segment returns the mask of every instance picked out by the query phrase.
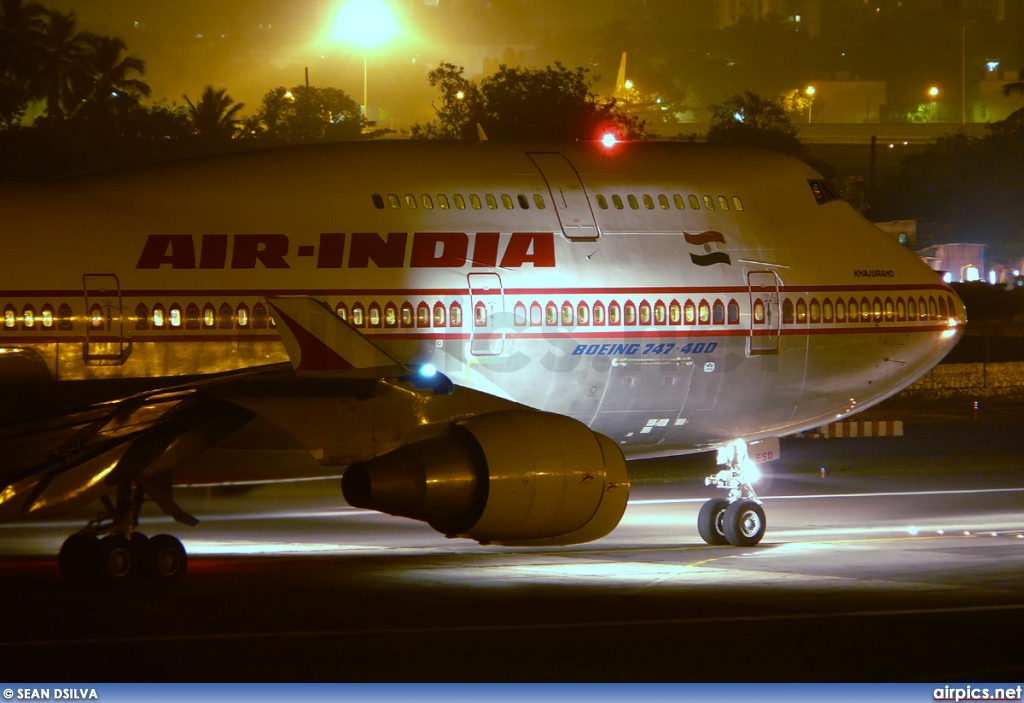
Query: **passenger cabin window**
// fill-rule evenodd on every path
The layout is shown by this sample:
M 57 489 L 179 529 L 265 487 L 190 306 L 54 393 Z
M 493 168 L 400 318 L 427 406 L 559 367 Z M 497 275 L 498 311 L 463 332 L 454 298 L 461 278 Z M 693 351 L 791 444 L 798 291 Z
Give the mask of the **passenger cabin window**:
M 597 202 L 600 209 L 607 209 L 608 205 L 606 197 L 602 194 L 597 194 Z
M 622 210 L 624 206 L 621 197 L 617 194 L 612 195 L 612 202 L 614 207 L 619 210 Z
M 673 197 L 676 209 L 681 210 L 685 209 L 684 200 L 683 196 L 679 194 L 675 194 Z
M 840 197 L 826 180 L 820 179 L 811 179 L 807 181 L 818 205 L 822 205 L 832 201 L 840 199 Z
M 514 204 L 512 199 L 510 195 L 506 194 L 502 194 L 501 197 L 502 203 L 506 210 L 510 210 L 514 209 Z
M 482 206 L 479 196 L 475 194 L 472 194 L 469 196 L 471 207 L 476 210 L 480 210 Z
M 539 194 L 534 194 L 534 203 L 537 209 L 544 210 L 546 206 L 544 198 Z
M 383 198 L 380 194 L 372 194 L 372 201 L 376 209 L 384 209 L 385 206 Z
M 491 194 L 484 195 L 486 201 L 488 209 L 495 210 L 498 208 L 497 203 L 495 196 Z
M 406 194 L 405 199 L 406 205 L 411 209 L 417 209 L 417 201 L 415 195 L 411 194 Z
M 658 197 L 659 204 L 662 210 L 670 210 L 670 204 L 667 196 L 661 193 Z
M 629 194 L 627 197 L 629 204 L 630 209 L 636 210 L 640 208 L 639 207 L 638 200 L 634 194 Z
M 389 194 L 388 197 L 389 202 L 392 208 L 397 209 L 401 207 L 400 199 L 397 194 Z
M 462 195 L 458 194 L 453 196 L 453 200 L 456 208 L 460 210 L 464 210 L 466 206 L 465 201 Z
M 689 203 L 691 208 L 696 210 L 700 209 L 700 202 L 696 195 L 689 195 Z
M 529 201 L 527 197 L 522 194 L 518 194 L 517 197 L 518 202 L 521 209 L 529 209 Z
M 437 197 L 438 203 L 438 207 L 441 209 L 446 210 L 450 209 L 449 199 L 446 195 L 440 194 Z
M 655 205 L 652 197 L 645 193 L 642 197 L 646 209 L 654 209 Z

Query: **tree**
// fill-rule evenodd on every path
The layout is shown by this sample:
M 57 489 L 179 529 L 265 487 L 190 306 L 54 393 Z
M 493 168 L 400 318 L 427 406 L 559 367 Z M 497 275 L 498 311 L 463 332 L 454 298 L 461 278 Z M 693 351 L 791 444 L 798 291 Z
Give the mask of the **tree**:
M 796 137 L 797 130 L 791 123 L 781 102 L 763 98 L 747 90 L 742 96 L 737 94 L 722 103 L 710 106 L 711 122 L 706 139 L 708 143 L 744 146 L 768 149 L 798 156 L 803 154 L 803 146 Z
M 44 28 L 43 16 L 45 9 L 37 3 L 20 0 L 0 0 L 0 119 L 8 130 L 19 120 L 26 110 L 30 95 L 30 77 L 39 53 L 39 46 Z
M 202 139 L 210 142 L 230 140 L 238 131 L 239 123 L 237 115 L 244 107 L 244 103 L 234 104 L 234 100 L 226 93 L 226 88 L 215 92 L 212 85 L 206 88 L 198 102 L 193 104 L 187 95 L 183 96 L 188 105 L 190 118 L 194 132 Z
M 46 100 L 48 120 L 60 123 L 75 112 L 80 105 L 83 92 L 88 82 L 88 76 L 86 55 L 96 38 L 93 34 L 78 30 L 76 17 L 73 12 L 66 14 L 51 10 L 45 13 L 44 29 L 39 47 L 40 51 L 38 69 L 34 74 L 34 93 Z
M 127 46 L 121 39 L 114 37 L 93 37 L 90 42 L 90 53 L 88 57 L 88 70 L 90 79 L 89 94 L 79 112 L 87 119 L 109 129 L 114 128 L 117 118 L 131 108 L 138 106 L 139 98 L 150 96 L 150 87 L 139 79 L 128 77 L 132 72 L 142 76 L 145 72 L 145 62 L 133 55 L 123 56 Z
M 256 116 L 247 120 L 243 132 L 246 138 L 258 138 L 280 143 L 345 140 L 360 139 L 365 122 L 360 112 L 360 108 L 350 96 L 340 89 L 329 87 L 324 88 L 297 86 L 289 90 L 281 86 L 268 91 L 263 97 L 261 106 Z
M 587 77 L 587 69 L 568 70 L 557 61 L 554 66 L 538 69 L 501 66 L 494 75 L 482 80 L 479 88 L 473 83 L 462 78 L 462 69 L 445 63 L 430 75 L 431 84 L 440 87 L 442 92 L 442 108 L 436 108 L 438 119 L 427 125 L 417 125 L 413 130 L 414 137 L 439 138 L 476 138 L 476 122 L 481 124 L 490 139 L 507 139 L 594 140 L 607 130 L 624 139 L 642 139 L 648 136 L 643 122 L 624 114 L 611 99 L 602 102 L 591 90 L 594 80 Z

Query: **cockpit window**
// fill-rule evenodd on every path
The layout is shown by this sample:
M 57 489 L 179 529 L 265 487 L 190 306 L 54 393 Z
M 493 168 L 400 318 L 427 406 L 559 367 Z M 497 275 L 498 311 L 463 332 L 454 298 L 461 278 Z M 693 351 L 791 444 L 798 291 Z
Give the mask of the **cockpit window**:
M 811 179 L 807 181 L 818 204 L 822 205 L 832 201 L 840 199 L 840 197 L 826 180 L 820 179 Z

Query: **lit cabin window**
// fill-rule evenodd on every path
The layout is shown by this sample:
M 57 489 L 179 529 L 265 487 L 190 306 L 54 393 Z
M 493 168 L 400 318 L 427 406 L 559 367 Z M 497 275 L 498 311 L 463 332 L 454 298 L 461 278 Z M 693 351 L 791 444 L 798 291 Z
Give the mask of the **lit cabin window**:
M 393 209 L 398 209 L 402 206 L 399 198 L 397 194 L 389 194 L 388 199 L 390 204 Z
M 405 194 L 405 202 L 407 206 L 411 209 L 417 209 L 417 200 L 414 194 Z
M 873 313 L 873 320 L 877 323 L 882 321 L 883 317 L 883 308 L 881 300 L 879 298 L 875 298 L 874 300 L 872 309 Z
M 530 326 L 541 326 L 543 316 L 541 307 L 539 303 L 535 301 L 530 305 Z
M 821 305 L 817 299 L 813 298 L 810 303 L 809 308 L 809 318 L 811 323 L 819 323 L 821 320 Z
M 765 321 L 765 307 L 763 301 L 760 299 L 756 299 L 753 308 L 753 320 L 755 324 L 763 324 Z
M 833 303 L 830 298 L 826 298 L 822 304 L 822 311 L 823 321 L 826 323 L 831 323 L 834 319 L 834 310 Z
M 837 300 L 835 306 L 835 317 L 836 321 L 841 323 L 846 321 L 846 315 L 847 311 L 846 304 L 841 298 Z
M 866 297 L 861 299 L 861 320 L 865 323 L 870 322 L 871 318 L 871 308 L 870 303 Z M 881 315 L 881 309 L 879 304 L 878 314 Z
M 705 300 L 701 300 L 698 306 L 698 320 L 699 324 L 710 324 L 711 319 L 710 310 L 710 304 Z
M 443 210 L 447 210 L 450 209 L 450 204 L 448 199 L 446 195 L 440 194 L 437 197 L 438 203 L 438 207 Z
M 449 309 L 450 316 L 449 318 L 451 327 L 461 327 L 463 323 L 462 320 L 462 312 L 461 305 L 457 302 L 453 302 Z
M 433 327 L 446 327 L 447 315 L 446 309 L 443 303 L 438 302 L 434 305 L 433 312 Z
M 918 308 L 919 312 L 919 320 L 923 321 L 927 321 L 929 319 L 928 314 L 928 309 L 927 302 L 923 296 L 919 298 Z
M 400 312 L 400 323 L 401 327 L 406 328 L 414 327 L 414 315 L 412 305 L 406 300 L 402 305 Z
M 695 304 L 690 300 L 687 301 L 684 307 L 684 323 L 687 325 L 693 325 L 696 321 L 696 309 Z
M 356 303 L 352 306 L 351 315 L 351 322 L 353 326 L 361 328 L 365 326 L 365 310 L 361 303 Z
M 651 210 L 655 208 L 654 202 L 652 197 L 648 194 L 644 194 L 642 197 L 645 208 Z
M 639 323 L 644 326 L 650 326 L 652 318 L 650 304 L 647 300 L 643 300 L 639 307 Z
M 398 310 L 396 305 L 389 301 L 384 308 L 384 325 L 388 328 L 393 328 L 398 326 Z
M 232 329 L 234 325 L 233 312 L 232 306 L 225 302 L 221 304 L 218 314 L 218 329 Z
M 658 197 L 659 204 L 662 210 L 669 210 L 671 207 L 667 196 L 661 193 Z
M 557 306 L 552 302 L 548 302 L 545 311 L 545 324 L 548 326 L 554 326 L 558 324 L 558 315 Z
M 244 303 L 240 303 L 236 310 L 236 319 L 238 327 L 244 329 L 248 327 L 249 323 L 249 316 L 248 309 Z
M 590 321 L 589 308 L 585 302 L 580 302 L 577 307 L 577 324 L 582 325 L 589 325 Z
M 94 304 L 91 308 L 89 317 L 91 329 L 102 329 L 104 321 L 104 318 L 102 310 L 98 304 Z M 179 325 L 180 323 L 180 308 L 179 310 Z
M 720 209 L 725 211 L 729 210 L 729 204 L 728 199 L 724 196 L 719 195 L 718 198 L 718 204 Z
M 529 209 L 529 201 L 527 197 L 522 194 L 518 194 L 517 197 L 518 202 L 521 209 Z
M 725 324 L 725 310 L 723 302 L 720 300 L 716 300 L 713 305 L 713 323 L 718 325 Z
M 667 309 L 665 304 L 662 300 L 658 300 L 654 306 L 654 323 L 657 325 L 665 325 L 667 321 Z
M 539 194 L 534 194 L 534 203 L 537 209 L 543 210 L 547 207 L 543 196 Z
M 740 211 L 744 210 L 742 201 L 739 196 L 733 196 L 733 205 L 736 211 Z
M 154 328 L 163 328 L 165 324 L 165 313 L 163 308 L 159 305 L 154 306 L 152 316 Z
M 685 210 L 684 199 L 681 194 L 674 194 L 673 199 L 676 209 L 681 210 Z
M 600 209 L 608 209 L 608 203 L 606 197 L 602 194 L 597 194 L 597 202 Z
M 372 302 L 368 309 L 367 314 L 368 327 L 377 328 L 382 327 L 382 318 L 381 309 L 378 303 Z
M 380 194 L 372 194 L 372 201 L 376 209 L 384 209 L 385 206 L 383 198 Z
M 431 315 L 429 306 L 424 302 L 418 303 L 416 314 L 416 328 L 426 328 L 430 326 Z
M 431 197 L 427 194 L 423 194 L 421 197 L 422 206 L 426 209 L 433 209 L 434 207 L 433 201 Z
M 216 316 L 214 308 L 208 303 L 203 310 L 203 325 L 207 328 L 211 328 L 215 326 L 216 322 Z
M 715 206 L 714 199 L 709 195 L 703 195 L 704 206 L 709 210 L 714 210 Z
M 527 322 L 527 314 L 525 305 L 521 302 L 517 302 L 514 307 L 514 324 L 517 326 L 526 326 Z
M 173 304 L 168 313 L 168 321 L 171 328 L 180 329 L 183 323 L 181 308 L 177 303 Z
M 36 319 L 34 308 L 30 305 L 26 305 L 23 309 L 22 318 L 24 329 L 32 329 L 35 327 Z
M 462 195 L 458 194 L 453 196 L 453 200 L 456 208 L 459 210 L 464 210 L 466 207 L 465 200 Z
M 613 301 L 609 304 L 608 311 L 608 317 L 609 325 L 617 326 L 621 324 L 621 312 L 619 304 L 615 301 Z
M 492 194 L 486 194 L 485 199 L 488 208 L 495 211 L 498 207 L 496 197 Z
M 57 321 L 58 329 L 63 330 L 70 330 L 73 328 L 72 313 L 70 306 L 66 303 L 62 303 L 58 308 L 57 317 Z
M 938 319 L 938 314 L 937 305 L 934 297 L 929 296 L 929 315 L 932 320 Z
M 623 313 L 624 325 L 636 325 L 636 309 L 635 304 L 631 301 L 627 301 L 624 306 Z
M 728 318 L 727 320 L 728 324 L 738 324 L 740 317 L 739 303 L 735 300 L 730 300 L 728 307 Z
M 807 303 L 802 298 L 796 302 L 796 322 L 804 325 L 807 321 Z
M 892 298 L 887 298 L 884 304 L 884 314 L 886 322 L 892 322 L 895 318 L 895 303 Z
M 343 320 L 348 321 L 349 317 L 349 313 L 348 308 L 343 302 L 339 302 L 335 308 L 336 315 Z
M 54 324 L 54 316 L 52 306 L 46 303 L 42 309 L 40 315 L 40 324 L 45 329 L 51 329 Z
M 471 207 L 476 210 L 480 210 L 482 206 L 479 196 L 472 194 L 469 196 Z
M 907 302 L 908 316 L 909 321 L 917 321 L 917 304 L 914 298 L 910 297 Z
M 567 327 L 573 325 L 574 317 L 573 306 L 567 301 L 563 303 L 561 310 L 561 315 L 562 325 Z
M 477 327 L 485 327 L 487 322 L 487 312 L 484 303 L 479 301 L 475 304 L 474 311 L 474 325 Z
M 671 325 L 680 325 L 682 321 L 682 309 L 678 300 L 673 300 L 669 307 L 669 321 Z
M 859 322 L 859 309 L 858 304 L 855 298 L 850 298 L 847 307 L 848 318 L 849 322 L 854 323 Z
M 605 325 L 605 309 L 603 304 L 599 301 L 594 304 L 593 311 L 593 319 L 594 325 L 601 326 Z
M 618 210 L 622 210 L 624 206 L 621 198 L 617 193 L 612 196 L 612 202 L 614 207 Z
M 506 210 L 510 210 L 514 209 L 514 204 L 512 199 L 510 195 L 506 194 L 502 194 L 501 197 L 502 203 Z
M 636 210 L 639 209 L 639 204 L 637 199 L 634 194 L 628 194 L 627 198 L 629 205 L 630 209 Z
M 944 298 L 940 296 L 938 299 L 938 311 L 940 319 L 944 319 L 948 317 L 948 309 Z
M 700 202 L 696 195 L 689 195 L 689 201 L 690 207 L 695 210 L 700 209 Z

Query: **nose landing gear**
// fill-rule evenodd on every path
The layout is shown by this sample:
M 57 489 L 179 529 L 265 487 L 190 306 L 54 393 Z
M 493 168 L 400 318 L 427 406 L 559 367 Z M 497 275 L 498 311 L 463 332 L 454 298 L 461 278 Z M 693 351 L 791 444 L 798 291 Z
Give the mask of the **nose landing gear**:
M 747 454 L 746 445 L 742 440 L 738 440 L 719 451 L 719 464 L 725 467 L 705 480 L 705 485 L 728 489 L 729 493 L 728 499 L 718 497 L 708 500 L 702 507 L 698 516 L 698 531 L 702 539 L 710 545 L 754 546 L 762 540 L 766 529 L 766 516 L 752 485 L 760 476 L 756 466 Z

